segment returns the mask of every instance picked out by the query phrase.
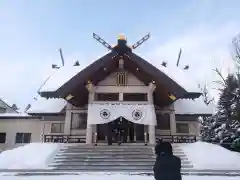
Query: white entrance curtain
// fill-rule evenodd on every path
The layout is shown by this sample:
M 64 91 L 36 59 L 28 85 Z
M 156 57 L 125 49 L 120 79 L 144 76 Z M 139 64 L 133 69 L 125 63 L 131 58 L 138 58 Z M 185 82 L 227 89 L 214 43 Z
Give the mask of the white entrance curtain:
M 156 125 L 156 118 L 155 109 L 153 105 L 147 104 L 138 105 L 126 104 L 89 104 L 88 107 L 88 114 L 87 123 L 88 125 L 95 124 L 102 124 L 110 122 L 115 120 L 120 117 L 122 117 L 134 123 L 148 125 Z

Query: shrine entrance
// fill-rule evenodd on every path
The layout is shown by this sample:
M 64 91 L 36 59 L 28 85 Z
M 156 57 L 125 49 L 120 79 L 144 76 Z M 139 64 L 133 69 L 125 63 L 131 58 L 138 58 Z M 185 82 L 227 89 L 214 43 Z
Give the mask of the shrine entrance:
M 98 124 L 97 127 L 97 135 L 98 142 L 105 142 L 109 144 L 110 145 L 113 143 L 119 143 L 119 141 L 122 143 L 135 143 L 139 142 L 143 143 L 144 141 L 144 125 L 131 122 L 126 119 L 122 117 L 120 117 L 115 120 L 111 122 L 104 124 Z

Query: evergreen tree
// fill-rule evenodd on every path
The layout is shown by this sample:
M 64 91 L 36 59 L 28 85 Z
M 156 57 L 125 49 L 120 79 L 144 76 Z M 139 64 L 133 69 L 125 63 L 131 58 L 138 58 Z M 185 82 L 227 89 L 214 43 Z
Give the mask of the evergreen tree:
M 238 87 L 237 82 L 237 80 L 235 76 L 230 74 L 226 79 L 224 82 L 224 87 L 221 89 L 220 96 L 218 103 L 218 109 L 221 116 L 226 120 L 224 120 L 226 124 L 226 128 L 229 128 L 229 125 L 234 118 L 234 111 L 236 107 L 236 92 Z
M 220 97 L 218 103 L 218 112 L 211 117 L 205 117 L 201 118 L 201 132 L 202 140 L 215 143 L 219 143 L 223 146 L 237 150 L 240 149 L 240 140 L 239 136 L 240 132 L 240 124 L 238 120 L 238 116 L 239 94 L 238 77 L 233 74 L 229 74 L 226 79 L 222 78 L 221 86 L 220 91 Z M 209 104 L 209 99 L 208 94 L 206 88 L 203 88 L 203 96 L 205 104 Z M 221 75 L 219 71 L 217 72 Z
M 234 113 L 234 117 L 235 121 L 233 127 L 235 130 L 234 140 L 232 144 L 232 148 L 237 149 L 239 152 L 240 150 L 240 70 L 239 72 L 240 68 L 240 34 L 233 39 L 233 45 L 235 54 L 234 55 L 234 59 L 236 63 L 236 67 L 237 71 L 236 75 L 237 79 L 237 85 L 238 87 L 235 93 L 235 98 Z
M 204 141 L 210 142 L 214 141 L 214 128 L 216 119 L 216 115 L 209 117 L 200 117 L 199 119 L 200 125 L 200 129 L 201 139 Z M 201 87 L 202 92 L 203 100 L 206 105 L 208 105 L 214 101 L 214 98 L 210 98 L 210 96 L 206 85 L 206 83 L 202 89 Z
M 201 130 L 202 140 L 212 142 L 220 143 L 221 145 L 234 150 L 240 151 L 240 36 L 239 36 L 233 40 L 235 56 L 234 54 L 234 59 L 236 63 L 237 71 L 236 73 L 230 74 L 225 78 L 222 75 L 218 69 L 215 70 L 221 79 L 222 80 L 217 82 L 221 85 L 220 91 L 220 95 L 219 100 L 217 104 L 218 110 L 216 114 L 211 117 L 206 118 L 202 118 L 201 123 Z M 208 105 L 208 101 L 207 94 L 203 90 L 204 102 Z

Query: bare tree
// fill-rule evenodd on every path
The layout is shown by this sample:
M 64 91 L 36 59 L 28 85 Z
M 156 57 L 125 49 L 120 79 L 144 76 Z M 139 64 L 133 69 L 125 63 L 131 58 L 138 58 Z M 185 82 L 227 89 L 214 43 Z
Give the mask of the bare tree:
M 234 37 L 232 43 L 233 43 L 234 53 L 234 57 L 233 55 L 235 62 L 236 60 L 236 62 L 239 67 L 240 63 L 240 34 Z
M 216 85 L 220 85 L 214 88 L 214 89 L 220 92 L 220 94 L 223 90 L 223 89 L 227 87 L 227 82 L 219 68 L 217 68 L 213 69 L 214 73 L 215 71 L 219 78 L 221 79 L 217 80 L 213 80 L 213 84 L 214 82 Z
M 210 94 L 208 88 L 207 89 L 207 84 L 205 83 L 203 87 L 200 86 L 202 93 L 203 99 L 205 104 L 208 105 L 212 102 L 214 101 L 214 97 L 210 98 Z

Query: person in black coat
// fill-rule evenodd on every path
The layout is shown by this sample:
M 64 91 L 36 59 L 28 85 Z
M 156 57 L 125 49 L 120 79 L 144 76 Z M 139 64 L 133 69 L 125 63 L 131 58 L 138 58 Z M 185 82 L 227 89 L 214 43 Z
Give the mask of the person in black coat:
M 171 144 L 167 142 L 159 142 L 155 147 L 156 160 L 155 162 L 153 170 L 154 172 L 154 176 L 156 180 L 182 180 L 181 173 L 181 159 L 173 154 L 173 152 Z

